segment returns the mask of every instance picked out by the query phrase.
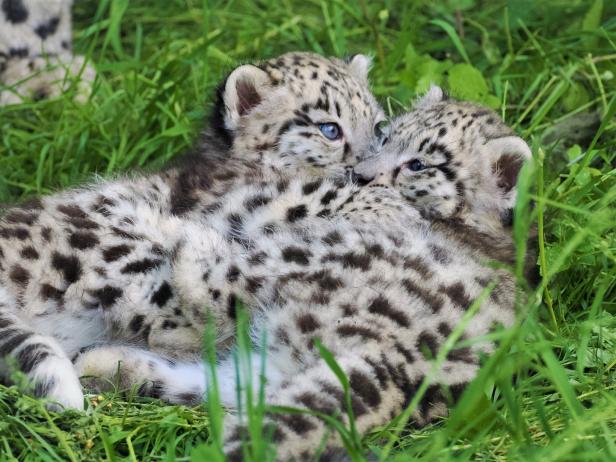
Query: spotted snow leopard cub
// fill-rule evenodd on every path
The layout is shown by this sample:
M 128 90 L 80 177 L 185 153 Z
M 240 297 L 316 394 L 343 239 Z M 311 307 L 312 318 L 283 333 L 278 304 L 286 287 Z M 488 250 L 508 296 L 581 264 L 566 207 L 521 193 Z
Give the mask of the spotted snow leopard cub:
M 321 180 L 282 178 L 278 184 L 256 182 L 227 193 L 224 202 L 208 215 L 207 223 L 177 250 L 174 277 L 185 307 L 209 307 L 216 317 L 235 317 L 235 301 L 242 300 L 250 311 L 256 349 L 266 333 L 266 403 L 299 408 L 345 418 L 345 403 L 340 382 L 319 356 L 313 340 L 318 339 L 330 350 L 349 379 L 356 425 L 361 434 L 388 422 L 408 405 L 444 342 L 480 295 L 486 296 L 462 337 L 472 344 L 451 350 L 413 418 L 421 424 L 445 413 L 451 397 L 455 398 L 478 371 L 480 352 L 490 353 L 494 346 L 489 340 L 477 341 L 497 325 L 510 326 L 514 319 L 515 279 L 505 267 L 514 264 L 514 247 L 509 218 L 516 196 L 516 180 L 523 162 L 530 158 L 530 148 L 491 111 L 475 105 L 446 99 L 440 89 L 434 87 L 411 112 L 394 120 L 375 157 L 359 164 L 354 172 L 369 183 L 364 187 Z M 200 401 L 206 389 L 203 365 L 170 361 L 135 348 L 118 346 L 89 351 L 78 357 L 75 365 L 82 374 L 114 379 L 119 365 L 121 385 L 144 383 L 143 390 L 172 402 Z M 308 460 L 326 435 L 325 423 L 312 415 L 271 414 L 278 460 Z M 236 407 L 235 366 L 230 356 L 217 366 L 223 403 L 230 408 Z M 242 460 L 240 441 L 245 432 L 230 418 L 225 447 L 230 460 Z M 261 352 L 254 353 L 253 373 L 258 374 Z M 340 444 L 333 435 L 327 442 L 328 449 Z
M 83 393 L 70 357 L 93 343 L 115 343 L 135 345 L 163 355 L 187 358 L 201 355 L 204 309 L 180 304 L 180 294 L 172 273 L 181 243 L 198 232 L 228 189 L 253 181 L 256 173 L 283 171 L 288 175 L 337 174 L 357 163 L 368 149 L 376 126 L 385 118 L 368 88 L 369 59 L 359 54 L 347 62 L 307 53 L 290 53 L 256 65 L 242 65 L 232 72 L 220 88 L 211 126 L 184 161 L 162 172 L 110 180 L 35 200 L 5 211 L 0 222 L 0 375 L 8 376 L 9 369 L 3 360 L 8 355 L 34 381 L 37 395 L 46 396 L 66 407 L 83 408 Z

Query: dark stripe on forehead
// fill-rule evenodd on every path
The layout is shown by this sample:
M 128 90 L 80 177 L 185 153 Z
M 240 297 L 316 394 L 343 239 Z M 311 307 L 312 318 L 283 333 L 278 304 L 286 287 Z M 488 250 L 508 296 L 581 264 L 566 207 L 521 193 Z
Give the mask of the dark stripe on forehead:
M 424 138 L 421 142 L 418 148 L 418 152 L 420 152 L 421 153 L 426 145 L 429 141 L 429 138 Z
M 311 120 L 307 117 L 300 117 L 288 120 L 282 124 L 278 131 L 278 138 L 284 134 L 293 127 L 300 126 L 304 127 L 309 125 L 309 121 Z
M 324 97 L 318 99 L 315 105 L 314 104 L 315 109 L 324 110 L 322 111 L 329 112 L 330 110 L 330 105 L 329 98 L 330 97 L 326 96 L 325 91 L 323 91 L 324 87 L 321 88 L 321 93 L 323 93 Z
M 309 112 L 310 107 L 307 103 L 303 104 L 301 110 L 295 110 L 294 113 L 297 119 L 296 120 L 300 119 L 308 125 L 313 124 L 314 124 L 314 121 L 309 117 L 307 113 Z
M 370 98 L 366 96 L 363 88 L 356 91 L 352 91 L 347 87 L 352 86 L 354 90 L 355 84 L 351 83 L 343 74 L 341 77 L 336 83 L 338 85 L 334 85 L 327 80 L 325 80 L 321 86 L 320 91 L 321 94 L 331 98 L 338 116 L 341 117 L 341 107 L 337 100 L 341 100 L 341 104 L 347 105 L 347 107 L 357 107 L 357 103 L 352 100 L 357 99 L 367 106 L 372 106 Z M 354 115 L 353 110 L 350 115 Z M 326 89 L 329 88 L 329 93 Z
M 435 142 L 436 143 L 431 144 L 429 148 L 427 150 L 427 154 L 432 154 L 437 151 L 441 153 L 446 157 L 447 161 L 450 161 L 452 157 L 451 153 L 443 144 Z

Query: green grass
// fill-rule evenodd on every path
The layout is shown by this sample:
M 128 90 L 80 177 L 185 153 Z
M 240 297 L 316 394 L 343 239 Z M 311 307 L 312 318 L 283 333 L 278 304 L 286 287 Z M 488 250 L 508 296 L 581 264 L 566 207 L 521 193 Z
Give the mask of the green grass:
M 210 108 L 212 88 L 234 64 L 293 50 L 308 50 L 339 55 L 361 52 L 374 54 L 373 89 L 386 108 L 396 114 L 432 81 L 442 85 L 455 95 L 493 106 L 532 144 L 538 162 L 523 179 L 519 218 L 525 217 L 531 199 L 536 205 L 529 218 L 539 226 L 542 284 L 521 306 L 519 323 L 512 330 L 495 334 L 503 344 L 487 362 L 448 419 L 419 430 L 378 430 L 360 442 L 349 432 L 354 460 L 361 460 L 359 445 L 389 460 L 488 460 L 559 461 L 616 460 L 616 212 L 616 4 L 611 1 L 558 0 L 356 1 L 281 0 L 277 2 L 169 0 L 79 1 L 75 7 L 76 51 L 90 56 L 100 73 L 91 100 L 83 106 L 73 103 L 69 94 L 60 99 L 0 108 L 0 201 L 12 201 L 35 194 L 46 194 L 100 175 L 136 168 L 159 166 L 189 147 Z M 118 394 L 106 394 L 84 413 L 53 414 L 14 388 L 0 388 L 0 460 L 185 460 L 215 453 L 220 409 L 178 407 Z M 516 233 L 520 243 L 527 228 L 521 218 Z M 210 437 L 209 414 L 216 423 Z

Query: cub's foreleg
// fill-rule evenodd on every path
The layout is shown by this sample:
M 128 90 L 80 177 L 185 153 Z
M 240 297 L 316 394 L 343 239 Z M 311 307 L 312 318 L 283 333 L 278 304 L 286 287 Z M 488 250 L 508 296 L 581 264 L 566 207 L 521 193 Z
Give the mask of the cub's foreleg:
M 16 362 L 17 367 L 31 380 L 35 387 L 35 396 L 48 398 L 66 408 L 83 409 L 83 394 L 77 374 L 70 360 L 54 338 L 37 333 L 27 322 L 18 316 L 14 308 L 16 303 L 6 290 L 0 287 L 0 362 L 4 362 L 0 368 L 0 374 L 5 375 L 9 374 L 11 359 Z

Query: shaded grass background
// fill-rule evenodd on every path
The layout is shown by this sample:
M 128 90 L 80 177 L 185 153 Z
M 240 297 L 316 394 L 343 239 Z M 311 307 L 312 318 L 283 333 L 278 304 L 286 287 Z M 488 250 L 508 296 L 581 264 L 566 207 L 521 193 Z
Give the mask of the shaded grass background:
M 501 335 L 505 344 L 487 364 L 448 420 L 423 429 L 407 432 L 397 439 L 393 454 L 401 460 L 616 460 L 616 301 L 615 278 L 616 121 L 616 3 L 596 0 L 424 1 L 302 1 L 82 0 L 74 7 L 76 52 L 90 56 L 99 73 L 92 98 L 85 106 L 73 103 L 69 94 L 60 99 L 0 108 L 0 201 L 12 201 L 35 194 L 44 194 L 88 180 L 94 173 L 105 175 L 134 168 L 156 168 L 189 147 L 209 110 L 211 90 L 235 64 L 292 50 L 307 50 L 339 55 L 361 52 L 376 56 L 372 79 L 374 92 L 393 114 L 401 111 L 432 82 L 440 83 L 454 95 L 492 105 L 532 144 L 539 161 L 525 200 L 537 203 L 531 219 L 539 221 L 542 241 L 540 259 L 544 283 L 525 306 L 519 327 Z M 112 394 L 95 399 L 87 413 L 47 414 L 38 402 L 13 389 L 0 388 L 0 455 L 7 460 L 188 460 L 195 447 L 209 440 L 206 406 L 190 409 Z M 388 440 L 389 429 L 369 435 L 363 443 L 378 453 Z

